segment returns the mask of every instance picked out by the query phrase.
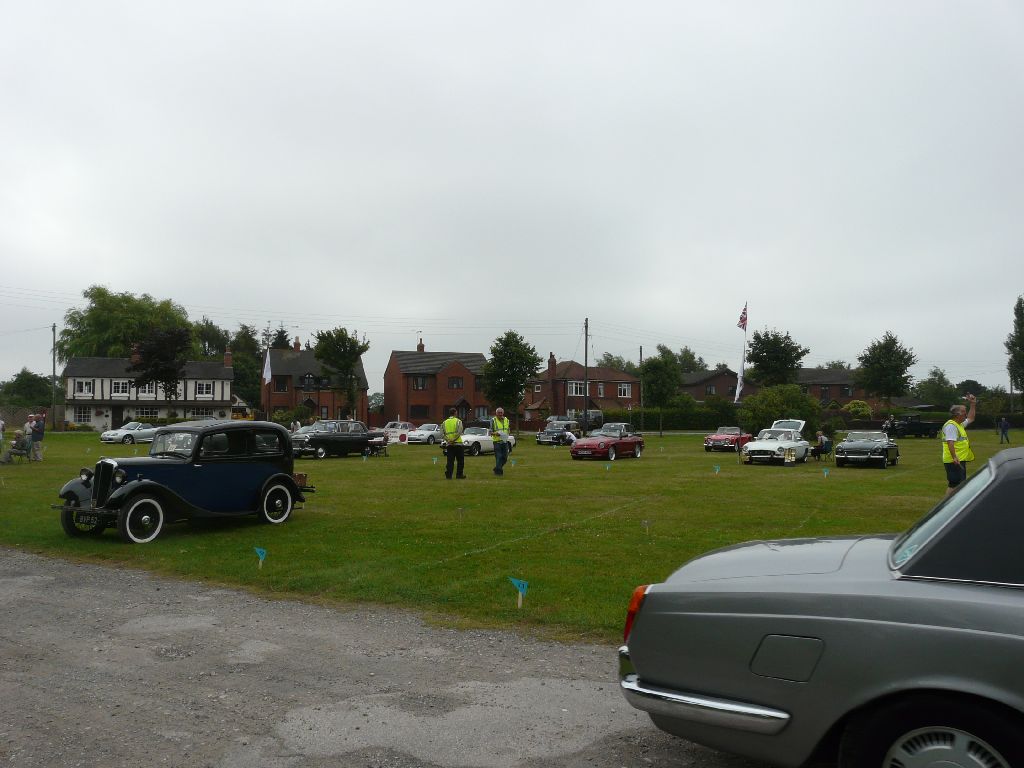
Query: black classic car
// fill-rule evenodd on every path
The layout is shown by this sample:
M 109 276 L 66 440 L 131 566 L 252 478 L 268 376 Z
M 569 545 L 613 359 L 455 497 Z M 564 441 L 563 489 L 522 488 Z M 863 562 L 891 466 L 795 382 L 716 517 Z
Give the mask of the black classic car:
M 899 446 L 883 431 L 851 431 L 846 436 L 835 448 L 835 462 L 837 466 L 843 466 L 848 463 L 885 469 L 889 465 L 896 465 L 899 461 Z
M 622 691 L 630 705 L 647 712 L 660 729 L 705 745 L 781 766 L 840 764 L 840 768 L 955 768 L 1018 768 L 1024 764 L 1024 566 L 1020 553 L 1024 518 L 1019 512 L 1024 484 L 1024 449 L 1016 448 L 998 453 L 905 533 L 746 542 L 695 557 L 661 583 L 637 587 L 630 604 L 619 659 Z
M 226 421 L 197 421 L 162 427 L 156 432 L 148 457 L 101 458 L 93 469 L 85 468 L 59 491 L 63 503 L 51 507 L 60 510 L 62 527 L 69 536 L 98 535 L 107 527 L 116 527 L 121 538 L 127 543 L 146 543 L 155 540 L 167 523 L 194 518 L 220 518 L 254 514 L 270 525 L 287 522 L 297 502 L 305 501 L 304 494 L 316 489 L 306 486 L 304 475 L 293 475 L 293 458 L 288 430 L 270 422 Z
M 571 441 L 566 437 L 566 432 L 570 432 L 577 438 L 582 437 L 582 431 L 578 422 L 572 421 L 549 421 L 546 425 L 544 429 L 536 434 L 536 443 L 539 445 L 565 445 Z
M 325 458 L 329 456 L 345 456 L 351 453 L 362 454 L 368 452 L 371 441 L 384 442 L 385 434 L 382 430 L 370 431 L 363 422 L 352 420 L 320 420 L 291 435 L 292 448 L 296 456 L 311 456 L 317 458 Z

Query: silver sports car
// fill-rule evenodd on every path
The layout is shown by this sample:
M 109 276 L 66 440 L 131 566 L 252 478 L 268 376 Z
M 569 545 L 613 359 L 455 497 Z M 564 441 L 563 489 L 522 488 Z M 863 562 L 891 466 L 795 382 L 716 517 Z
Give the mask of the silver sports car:
M 1024 533 L 1024 448 L 1001 452 L 904 534 L 749 542 L 694 558 L 662 583 L 637 588 L 630 604 L 620 656 L 621 687 L 630 704 L 649 713 L 656 727 L 696 742 L 778 765 L 799 766 L 815 757 L 851 767 L 912 768 L 922 766 L 1021 768 L 1024 763 L 1024 563 L 1020 553 Z

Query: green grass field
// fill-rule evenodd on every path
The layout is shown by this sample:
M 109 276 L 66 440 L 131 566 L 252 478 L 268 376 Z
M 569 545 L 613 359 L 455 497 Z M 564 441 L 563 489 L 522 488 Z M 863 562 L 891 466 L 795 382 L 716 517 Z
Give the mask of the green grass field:
M 887 469 L 841 468 L 813 461 L 793 467 L 740 465 L 732 453 L 704 453 L 700 436 L 659 436 L 648 432 L 646 454 L 639 460 L 571 462 L 566 448 L 536 447 L 532 435 L 524 435 L 502 479 L 492 476 L 493 456 L 467 457 L 467 481 L 445 481 L 441 452 L 434 446 L 394 446 L 388 459 L 355 457 L 296 461 L 318 490 L 287 524 L 275 529 L 248 518 L 226 522 L 172 525 L 152 545 L 124 545 L 111 529 L 98 538 L 71 539 L 63 535 L 53 503 L 62 484 L 102 455 L 123 456 L 146 453 L 148 446 L 102 446 L 95 434 L 48 434 L 44 463 L 0 465 L 0 544 L 60 557 L 145 569 L 165 575 L 236 586 L 266 594 L 337 603 L 372 602 L 412 608 L 448 625 L 522 628 L 556 638 L 614 641 L 621 629 L 628 598 L 636 585 L 661 580 L 686 560 L 709 549 L 751 539 L 900 531 L 942 498 L 945 488 L 938 440 L 903 439 L 901 465 Z M 980 462 L 999 449 L 996 434 L 974 431 L 970 438 Z M 518 609 L 510 576 L 530 583 L 522 609 Z M 253 547 L 268 550 L 261 570 Z

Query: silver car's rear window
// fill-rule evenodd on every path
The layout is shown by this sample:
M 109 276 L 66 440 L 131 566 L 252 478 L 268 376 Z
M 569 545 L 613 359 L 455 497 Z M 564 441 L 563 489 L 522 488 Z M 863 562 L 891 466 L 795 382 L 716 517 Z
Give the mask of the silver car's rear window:
M 990 467 L 987 463 L 980 470 L 967 480 L 961 488 L 934 509 L 931 513 L 920 520 L 903 535 L 895 541 L 890 551 L 890 566 L 896 568 L 900 568 L 907 564 L 915 554 L 921 550 L 928 541 L 968 506 L 991 481 L 994 476 Z

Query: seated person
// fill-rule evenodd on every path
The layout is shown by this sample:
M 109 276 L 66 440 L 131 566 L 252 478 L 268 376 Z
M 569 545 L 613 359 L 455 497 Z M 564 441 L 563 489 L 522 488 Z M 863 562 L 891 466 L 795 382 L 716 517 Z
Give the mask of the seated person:
M 832 441 L 819 430 L 816 434 L 816 445 L 813 447 L 811 452 L 815 459 L 820 461 L 822 455 L 828 455 L 831 451 Z
M 9 464 L 13 462 L 13 457 L 19 455 L 27 458 L 31 455 L 32 446 L 31 437 L 24 434 L 22 430 L 15 430 L 15 439 L 11 442 L 11 447 L 0 456 L 0 464 Z

